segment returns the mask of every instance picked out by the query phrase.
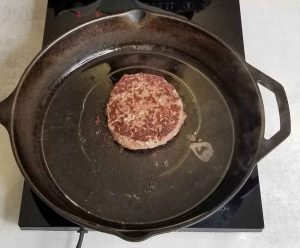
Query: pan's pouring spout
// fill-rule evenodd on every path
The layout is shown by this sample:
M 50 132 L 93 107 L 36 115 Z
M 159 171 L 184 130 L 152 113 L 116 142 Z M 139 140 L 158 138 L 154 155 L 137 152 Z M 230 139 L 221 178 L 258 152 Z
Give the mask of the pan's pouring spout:
M 128 18 L 132 21 L 137 23 L 141 23 L 145 18 L 147 15 L 147 14 L 144 10 L 138 9 L 136 10 L 131 10 L 131 11 L 127 13 Z

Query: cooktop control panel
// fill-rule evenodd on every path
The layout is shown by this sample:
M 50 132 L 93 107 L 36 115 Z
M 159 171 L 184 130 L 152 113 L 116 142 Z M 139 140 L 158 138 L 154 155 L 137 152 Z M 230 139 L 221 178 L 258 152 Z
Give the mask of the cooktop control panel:
M 178 13 L 188 12 L 192 12 L 201 10 L 208 6 L 211 2 L 213 0 L 139 0 L 142 2 L 150 5 L 156 7 L 163 9 L 167 11 L 170 11 Z
M 156 7 L 160 8 L 164 10 L 173 12 L 187 16 L 192 16 L 194 13 L 206 8 L 211 4 L 212 0 L 132 0 L 137 1 Z M 91 5 L 95 5 L 103 3 L 104 1 L 109 2 L 113 5 L 115 0 L 48 0 L 49 7 L 54 9 L 56 15 L 63 11 L 70 9 L 76 9 Z M 121 0 L 117 1 L 120 2 Z

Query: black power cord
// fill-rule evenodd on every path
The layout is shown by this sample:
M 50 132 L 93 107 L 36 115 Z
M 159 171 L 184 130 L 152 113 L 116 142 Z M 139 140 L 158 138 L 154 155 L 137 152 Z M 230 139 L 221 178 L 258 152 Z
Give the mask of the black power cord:
M 83 239 L 85 234 L 89 232 L 82 227 L 80 227 L 80 229 L 76 232 L 79 233 L 79 238 L 78 242 L 76 246 L 76 248 L 81 248 L 82 246 Z

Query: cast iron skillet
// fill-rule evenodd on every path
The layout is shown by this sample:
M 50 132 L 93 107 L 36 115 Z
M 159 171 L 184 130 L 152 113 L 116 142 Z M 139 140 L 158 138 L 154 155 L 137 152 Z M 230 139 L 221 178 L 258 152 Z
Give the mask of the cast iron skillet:
M 233 197 L 247 180 L 257 162 L 290 134 L 290 118 L 287 98 L 281 85 L 249 65 L 221 40 L 201 28 L 179 18 L 141 10 L 134 10 L 128 12 L 95 20 L 78 27 L 59 38 L 40 53 L 27 68 L 14 92 L 0 104 L 0 122 L 7 128 L 16 160 L 23 175 L 40 198 L 65 218 L 86 227 L 113 234 L 130 241 L 136 241 L 192 224 L 209 216 Z M 106 125 L 105 106 L 114 84 L 124 73 L 144 72 L 162 75 L 175 86 L 183 100 L 187 118 L 178 136 L 164 146 L 151 150 L 133 152 L 122 148 L 112 138 Z M 264 139 L 264 112 L 258 82 L 276 94 L 280 117 L 280 130 L 269 140 Z

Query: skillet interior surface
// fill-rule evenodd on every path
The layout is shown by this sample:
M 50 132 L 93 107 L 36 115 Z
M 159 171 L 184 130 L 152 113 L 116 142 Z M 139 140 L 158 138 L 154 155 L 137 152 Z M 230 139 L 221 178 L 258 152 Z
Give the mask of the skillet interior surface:
M 233 139 L 234 133 L 232 120 L 229 109 L 222 95 L 203 71 L 194 67 L 178 54 L 171 50 L 163 53 L 161 48 L 151 48 L 147 47 L 150 51 L 144 51 L 141 44 L 140 52 L 136 52 L 136 46 L 132 51 L 127 47 L 124 53 L 120 47 L 116 53 L 108 54 L 96 64 L 94 60 L 71 74 L 57 91 L 50 104 L 44 121 L 42 139 L 43 151 L 49 171 L 63 192 L 79 206 L 97 216 L 116 222 L 137 223 L 150 223 L 172 218 L 183 213 L 197 205 L 207 197 L 219 184 L 225 175 L 230 162 L 233 149 Z M 123 148 L 113 140 L 108 128 L 105 111 L 110 92 L 114 84 L 122 75 L 143 72 L 161 75 L 174 85 L 182 98 L 187 118 L 179 134 L 164 146 L 154 149 L 139 151 L 131 151 Z M 169 56 L 176 54 L 176 59 Z

